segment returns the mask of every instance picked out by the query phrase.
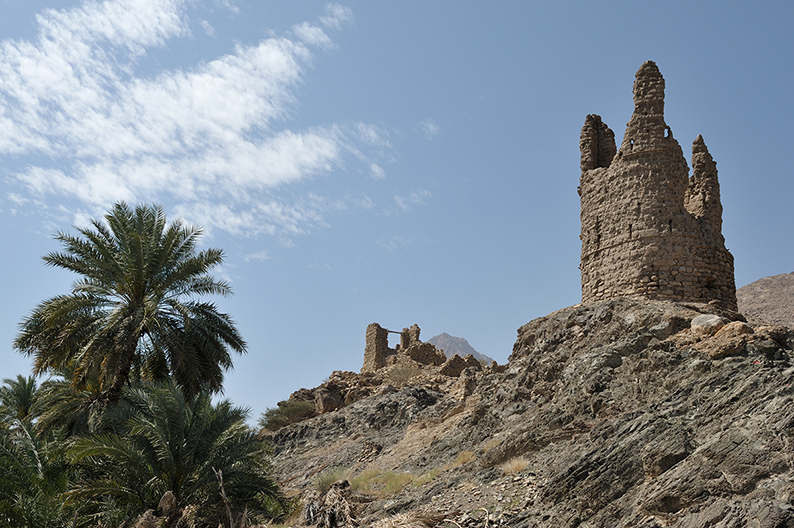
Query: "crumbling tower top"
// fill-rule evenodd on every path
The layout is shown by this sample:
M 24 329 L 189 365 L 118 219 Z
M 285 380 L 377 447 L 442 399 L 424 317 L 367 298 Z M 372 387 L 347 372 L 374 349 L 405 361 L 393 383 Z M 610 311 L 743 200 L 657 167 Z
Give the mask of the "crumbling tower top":
M 633 89 L 634 101 L 635 107 L 634 111 L 635 115 L 646 115 L 663 116 L 664 110 L 664 97 L 665 81 L 656 64 L 652 61 L 646 61 L 636 73 Z
M 633 88 L 634 100 L 634 111 L 628 124 L 621 149 L 627 151 L 638 152 L 656 147 L 659 139 L 671 134 L 669 129 L 664 120 L 664 97 L 665 81 L 655 63 L 647 60 L 640 68 L 637 73 Z
M 638 70 L 634 84 L 634 111 L 628 123 L 620 149 L 616 148 L 614 134 L 598 115 L 587 115 L 580 140 L 582 174 L 580 181 L 582 258 L 581 262 L 583 302 L 619 297 L 627 297 L 698 302 L 718 302 L 727 308 L 736 310 L 733 256 L 726 250 L 721 232 L 722 215 L 716 166 L 700 135 L 693 144 L 693 173 L 691 177 L 682 150 L 664 120 L 664 79 L 655 63 L 647 61 Z

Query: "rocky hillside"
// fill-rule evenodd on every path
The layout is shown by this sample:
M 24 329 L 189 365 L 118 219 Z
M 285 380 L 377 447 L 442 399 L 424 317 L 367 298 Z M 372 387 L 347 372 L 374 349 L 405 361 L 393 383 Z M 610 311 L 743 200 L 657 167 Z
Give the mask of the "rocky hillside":
M 508 365 L 485 368 L 473 365 L 442 372 L 443 365 L 415 363 L 406 356 L 388 367 L 368 375 L 336 372 L 328 382 L 337 388 L 337 408 L 269 433 L 274 452 L 274 470 L 287 491 L 301 500 L 301 509 L 287 526 L 645 527 L 794 527 L 794 368 L 791 364 L 794 330 L 742 321 L 742 316 L 705 305 L 617 300 L 565 308 L 521 327 Z
M 464 338 L 452 336 L 446 333 L 442 333 L 427 340 L 427 342 L 433 345 L 438 349 L 443 351 L 446 357 L 450 358 L 457 354 L 461 357 L 465 357 L 470 354 L 484 365 L 489 365 L 494 359 L 480 353 L 470 345 L 468 341 Z
M 790 273 L 762 278 L 737 290 L 737 298 L 739 310 L 750 318 L 794 328 L 794 273 Z

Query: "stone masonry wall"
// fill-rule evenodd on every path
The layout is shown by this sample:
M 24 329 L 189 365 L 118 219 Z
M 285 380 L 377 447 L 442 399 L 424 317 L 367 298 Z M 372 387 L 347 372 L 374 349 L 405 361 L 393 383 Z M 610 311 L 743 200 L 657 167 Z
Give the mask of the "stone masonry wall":
M 401 342 L 393 349 L 388 347 L 388 335 L 390 331 L 376 323 L 372 323 L 366 328 L 364 361 L 360 373 L 373 373 L 389 365 L 393 365 L 403 358 L 407 358 L 421 365 L 428 365 L 439 366 L 445 363 L 447 359 L 443 351 L 436 349 L 434 345 L 420 341 L 420 329 L 416 323 L 409 328 L 405 328 L 399 333 Z M 475 363 L 480 366 L 476 360 L 472 358 Z
M 374 372 L 386 365 L 387 357 L 396 353 L 395 350 L 389 348 L 388 343 L 388 330 L 382 327 L 377 323 L 372 323 L 367 326 L 365 338 L 365 349 L 364 360 L 361 372 Z
M 416 323 L 409 328 L 404 328 L 400 334 L 400 349 L 405 350 L 414 344 L 422 342 L 419 340 L 420 334 L 420 329 Z
M 655 64 L 648 60 L 637 72 L 634 87 L 634 112 L 628 124 L 620 149 L 616 148 L 614 134 L 598 115 L 588 115 L 581 133 L 580 145 L 582 174 L 580 179 L 582 256 L 581 265 L 583 303 L 618 297 L 657 299 L 707 303 L 715 300 L 728 309 L 737 310 L 732 254 L 726 250 L 721 232 L 722 215 L 716 166 L 700 136 L 694 141 L 691 177 L 681 148 L 664 120 L 664 80 Z

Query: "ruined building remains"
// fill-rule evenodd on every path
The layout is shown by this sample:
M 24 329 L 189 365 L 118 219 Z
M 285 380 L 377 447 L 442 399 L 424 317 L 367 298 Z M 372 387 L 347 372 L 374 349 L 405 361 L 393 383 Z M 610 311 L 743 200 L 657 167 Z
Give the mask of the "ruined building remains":
M 694 141 L 692 159 L 693 172 L 691 177 L 681 148 L 664 120 L 664 80 L 655 63 L 648 61 L 639 68 L 634 85 L 634 112 L 629 122 L 620 148 L 616 149 L 615 136 L 598 115 L 588 115 L 581 133 L 580 145 L 582 174 L 580 179 L 582 252 L 581 257 L 582 301 L 587 302 L 623 297 L 707 303 L 718 302 L 726 308 L 736 310 L 737 306 L 732 254 L 726 249 L 721 231 L 722 212 L 716 166 L 701 136 Z
M 421 329 L 415 324 L 409 328 L 404 328 L 401 332 L 391 331 L 382 327 L 377 323 L 372 323 L 366 328 L 364 362 L 360 373 L 374 372 L 390 364 L 394 364 L 401 356 L 408 357 L 419 364 L 440 366 L 447 362 L 447 358 L 442 351 L 436 349 L 432 344 L 421 342 L 419 338 Z M 400 343 L 393 349 L 388 346 L 388 333 L 400 333 Z

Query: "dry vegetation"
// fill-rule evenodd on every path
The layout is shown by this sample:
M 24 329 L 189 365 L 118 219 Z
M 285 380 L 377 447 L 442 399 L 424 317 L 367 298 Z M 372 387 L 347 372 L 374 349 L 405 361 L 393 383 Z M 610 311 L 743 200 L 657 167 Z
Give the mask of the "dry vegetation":
M 525 470 L 529 466 L 530 462 L 527 458 L 523 457 L 515 457 L 500 465 L 500 469 L 504 472 L 505 475 L 508 475 L 521 472 Z

